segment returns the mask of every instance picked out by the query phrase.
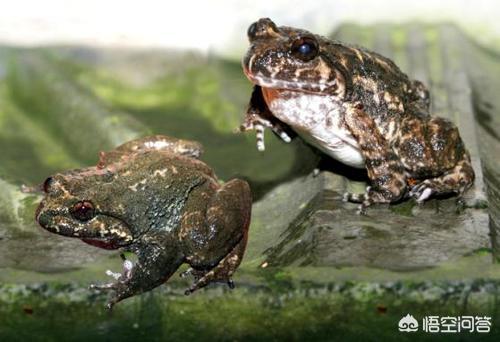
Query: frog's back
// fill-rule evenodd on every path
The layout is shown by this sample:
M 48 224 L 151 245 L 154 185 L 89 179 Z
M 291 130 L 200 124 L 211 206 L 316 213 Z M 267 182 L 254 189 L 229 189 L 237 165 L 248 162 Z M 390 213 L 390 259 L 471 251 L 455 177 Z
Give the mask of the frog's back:
M 354 97 L 354 100 L 359 100 L 359 97 L 367 92 L 377 95 L 382 92 L 388 92 L 401 97 L 406 97 L 411 87 L 411 82 L 407 75 L 390 59 L 377 53 L 361 47 L 347 44 L 336 41 L 326 41 L 327 54 L 331 61 L 342 71 L 348 82 L 347 86 L 350 91 L 350 95 Z

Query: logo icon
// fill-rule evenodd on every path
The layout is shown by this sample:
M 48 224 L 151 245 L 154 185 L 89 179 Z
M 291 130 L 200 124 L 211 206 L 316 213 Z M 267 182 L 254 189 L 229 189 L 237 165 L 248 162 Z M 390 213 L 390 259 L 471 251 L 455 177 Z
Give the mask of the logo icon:
M 413 332 L 418 331 L 418 326 L 419 326 L 418 322 L 412 315 L 408 314 L 402 318 L 399 322 L 398 325 L 399 331 L 404 332 Z

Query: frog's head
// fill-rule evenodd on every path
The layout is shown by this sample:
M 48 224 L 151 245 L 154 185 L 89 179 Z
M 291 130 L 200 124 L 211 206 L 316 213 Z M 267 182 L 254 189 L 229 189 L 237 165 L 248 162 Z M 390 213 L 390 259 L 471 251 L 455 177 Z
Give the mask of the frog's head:
M 57 174 L 46 179 L 42 186 L 45 195 L 36 212 L 36 220 L 46 230 L 60 235 L 79 238 L 85 242 L 106 249 L 114 249 L 128 245 L 133 241 L 132 231 L 126 222 L 122 204 L 117 203 L 113 194 L 102 189 L 113 181 L 114 175 L 108 171 L 92 168 L 74 170 Z
M 345 79 L 327 53 L 328 44 L 327 39 L 304 30 L 287 27 L 277 27 L 269 18 L 263 18 L 252 24 L 247 31 L 250 47 L 242 61 L 244 72 L 251 82 L 266 88 L 281 89 L 324 94 L 342 97 L 345 92 Z

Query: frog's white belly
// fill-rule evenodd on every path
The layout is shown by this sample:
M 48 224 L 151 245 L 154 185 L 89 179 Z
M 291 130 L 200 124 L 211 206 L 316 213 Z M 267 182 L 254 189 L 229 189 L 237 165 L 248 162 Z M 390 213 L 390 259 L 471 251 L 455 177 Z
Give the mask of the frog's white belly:
M 304 94 L 293 92 L 286 92 L 281 96 L 276 98 L 269 104 L 269 108 L 275 117 L 291 126 L 303 139 L 326 154 L 352 167 L 365 168 L 365 162 L 360 150 L 357 142 L 342 122 L 342 115 L 338 104 L 327 96 Z

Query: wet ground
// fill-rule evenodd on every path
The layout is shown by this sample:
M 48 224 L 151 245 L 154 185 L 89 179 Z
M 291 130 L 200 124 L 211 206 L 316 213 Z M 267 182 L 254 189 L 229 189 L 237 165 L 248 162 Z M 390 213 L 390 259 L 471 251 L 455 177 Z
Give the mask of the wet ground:
M 240 122 L 251 87 L 242 74 L 239 63 L 185 52 L 98 50 L 88 48 L 60 47 L 27 50 L 0 47 L 0 178 L 0 319 L 0 337 L 23 339 L 29 335 L 45 340 L 61 335 L 77 339 L 117 337 L 135 339 L 150 331 L 149 337 L 193 340 L 201 336 L 210 339 L 252 339 L 257 333 L 268 339 L 309 337 L 323 339 L 334 334 L 369 339 L 374 331 L 397 337 L 397 321 L 408 312 L 420 317 L 431 314 L 452 315 L 490 315 L 500 327 L 497 302 L 500 266 L 494 263 L 500 244 L 500 99 L 497 94 L 499 87 L 500 55 L 469 40 L 452 26 L 427 27 L 414 24 L 403 27 L 383 26 L 369 27 L 343 26 L 334 37 L 359 44 L 390 56 L 408 74 L 431 86 L 433 113 L 455 120 L 471 153 L 477 177 L 475 188 L 468 194 L 464 205 L 457 205 L 455 198 L 433 200 L 420 207 L 413 200 L 396 205 L 371 207 L 365 217 L 356 215 L 356 206 L 339 200 L 345 189 L 362 191 L 365 186 L 363 175 L 323 159 L 298 140 L 287 146 L 268 133 L 265 154 L 256 151 L 253 134 L 241 135 L 233 133 Z M 32 220 L 38 197 L 21 193 L 20 184 L 38 184 L 54 171 L 96 163 L 98 151 L 106 150 L 132 138 L 154 133 L 198 140 L 205 145 L 204 160 L 212 165 L 220 178 L 244 177 L 251 183 L 255 201 L 246 258 L 234 278 L 238 288 L 231 293 L 216 285 L 185 299 L 181 294 L 187 283 L 176 276 L 165 286 L 149 294 L 126 301 L 111 315 L 101 310 L 106 297 L 85 289 L 90 282 L 105 280 L 104 270 L 121 268 L 116 252 L 108 252 L 40 230 Z M 322 171 L 316 178 L 311 172 L 319 161 Z

